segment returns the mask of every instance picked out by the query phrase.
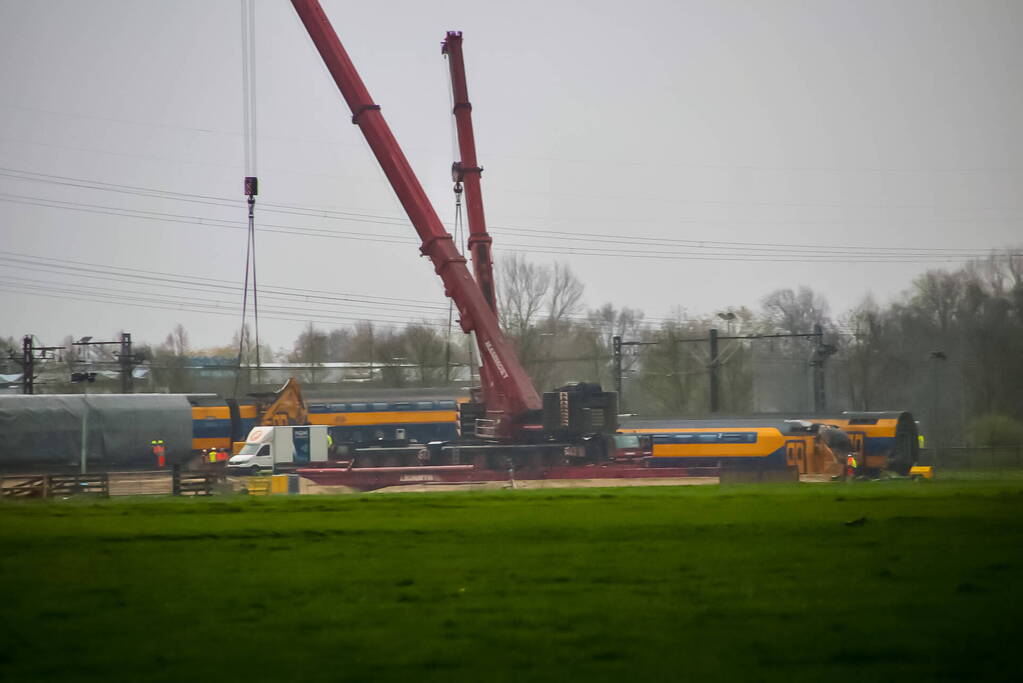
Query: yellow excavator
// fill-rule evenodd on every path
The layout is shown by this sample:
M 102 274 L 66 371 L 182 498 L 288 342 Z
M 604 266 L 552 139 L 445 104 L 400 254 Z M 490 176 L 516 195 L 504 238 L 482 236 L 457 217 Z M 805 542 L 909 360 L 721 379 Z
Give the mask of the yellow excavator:
M 258 426 L 300 426 L 309 424 L 308 411 L 299 384 L 293 376 L 278 391 L 258 394 L 252 394 L 257 402 Z M 232 452 L 236 454 L 245 445 L 245 441 L 233 442 Z

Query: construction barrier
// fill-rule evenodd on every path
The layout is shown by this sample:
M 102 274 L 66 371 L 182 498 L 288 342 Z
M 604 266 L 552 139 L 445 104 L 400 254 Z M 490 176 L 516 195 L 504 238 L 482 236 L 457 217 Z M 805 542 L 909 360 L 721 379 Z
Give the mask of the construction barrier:
M 299 491 L 298 475 L 279 475 L 248 477 L 246 479 L 246 487 L 249 495 L 266 495 L 297 494 Z

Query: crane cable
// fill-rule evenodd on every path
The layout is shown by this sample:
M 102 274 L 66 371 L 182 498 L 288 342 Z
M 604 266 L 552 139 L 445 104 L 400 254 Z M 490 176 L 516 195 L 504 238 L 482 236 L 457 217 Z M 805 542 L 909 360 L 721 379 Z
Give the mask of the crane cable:
M 454 239 L 457 248 L 464 257 L 465 250 L 463 245 L 464 235 L 462 216 L 462 193 L 463 191 L 461 182 L 456 182 L 453 189 L 455 196 Z M 449 296 L 448 307 L 447 336 L 446 345 L 446 364 L 445 379 L 450 379 L 449 376 L 451 364 L 451 337 L 453 318 L 453 300 Z M 470 361 L 470 375 L 472 365 Z
M 255 198 L 258 193 L 257 156 L 255 41 L 255 11 L 254 0 L 240 0 L 241 15 L 242 79 L 243 111 L 243 138 L 245 169 L 244 192 L 247 197 L 248 213 L 248 222 L 241 324 L 239 332 L 239 346 L 233 395 L 237 396 L 239 379 L 244 351 L 250 340 L 246 324 L 250 272 L 251 270 L 256 364 L 257 372 L 256 383 L 261 382 L 260 371 L 261 366 L 259 332 L 258 295 L 256 272 L 255 229 L 254 210 Z

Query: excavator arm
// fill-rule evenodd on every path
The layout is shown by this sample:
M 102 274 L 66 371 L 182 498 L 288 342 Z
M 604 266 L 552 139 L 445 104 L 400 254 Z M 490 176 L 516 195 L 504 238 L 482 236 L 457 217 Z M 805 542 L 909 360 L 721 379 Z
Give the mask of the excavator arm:
M 262 411 L 260 418 L 260 426 L 309 425 L 308 411 L 298 383 L 292 376 L 281 389 L 276 392 L 273 402 Z
M 527 420 L 531 420 L 542 407 L 541 400 L 510 344 L 501 331 L 497 317 L 487 297 L 470 274 L 466 263 L 437 214 L 383 117 L 379 106 L 373 100 L 317 0 L 292 0 L 293 5 L 352 113 L 352 122 L 358 125 L 419 236 L 422 241 L 420 249 L 431 261 L 444 286 L 446 295 L 452 299 L 459 311 L 459 323 L 465 333 L 474 332 L 484 370 L 481 374 L 483 401 L 492 429 L 491 435 L 498 439 L 513 439 Z

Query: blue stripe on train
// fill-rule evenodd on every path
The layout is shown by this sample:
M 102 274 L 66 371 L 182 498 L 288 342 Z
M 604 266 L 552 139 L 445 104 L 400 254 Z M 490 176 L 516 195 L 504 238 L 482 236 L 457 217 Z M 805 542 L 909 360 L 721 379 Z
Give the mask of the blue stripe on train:
M 193 438 L 229 438 L 231 435 L 231 419 L 199 419 L 193 421 Z
M 231 430 L 232 423 L 230 419 L 213 419 L 205 418 L 192 421 L 193 427 L 193 439 L 210 438 L 223 438 L 228 439 L 232 437 Z M 241 418 L 240 423 L 240 433 L 233 436 L 238 440 L 244 440 L 253 427 L 257 425 L 257 420 L 253 418 Z
M 865 455 L 886 455 L 891 453 L 894 449 L 895 441 L 894 437 L 866 437 L 864 440 L 864 447 Z

